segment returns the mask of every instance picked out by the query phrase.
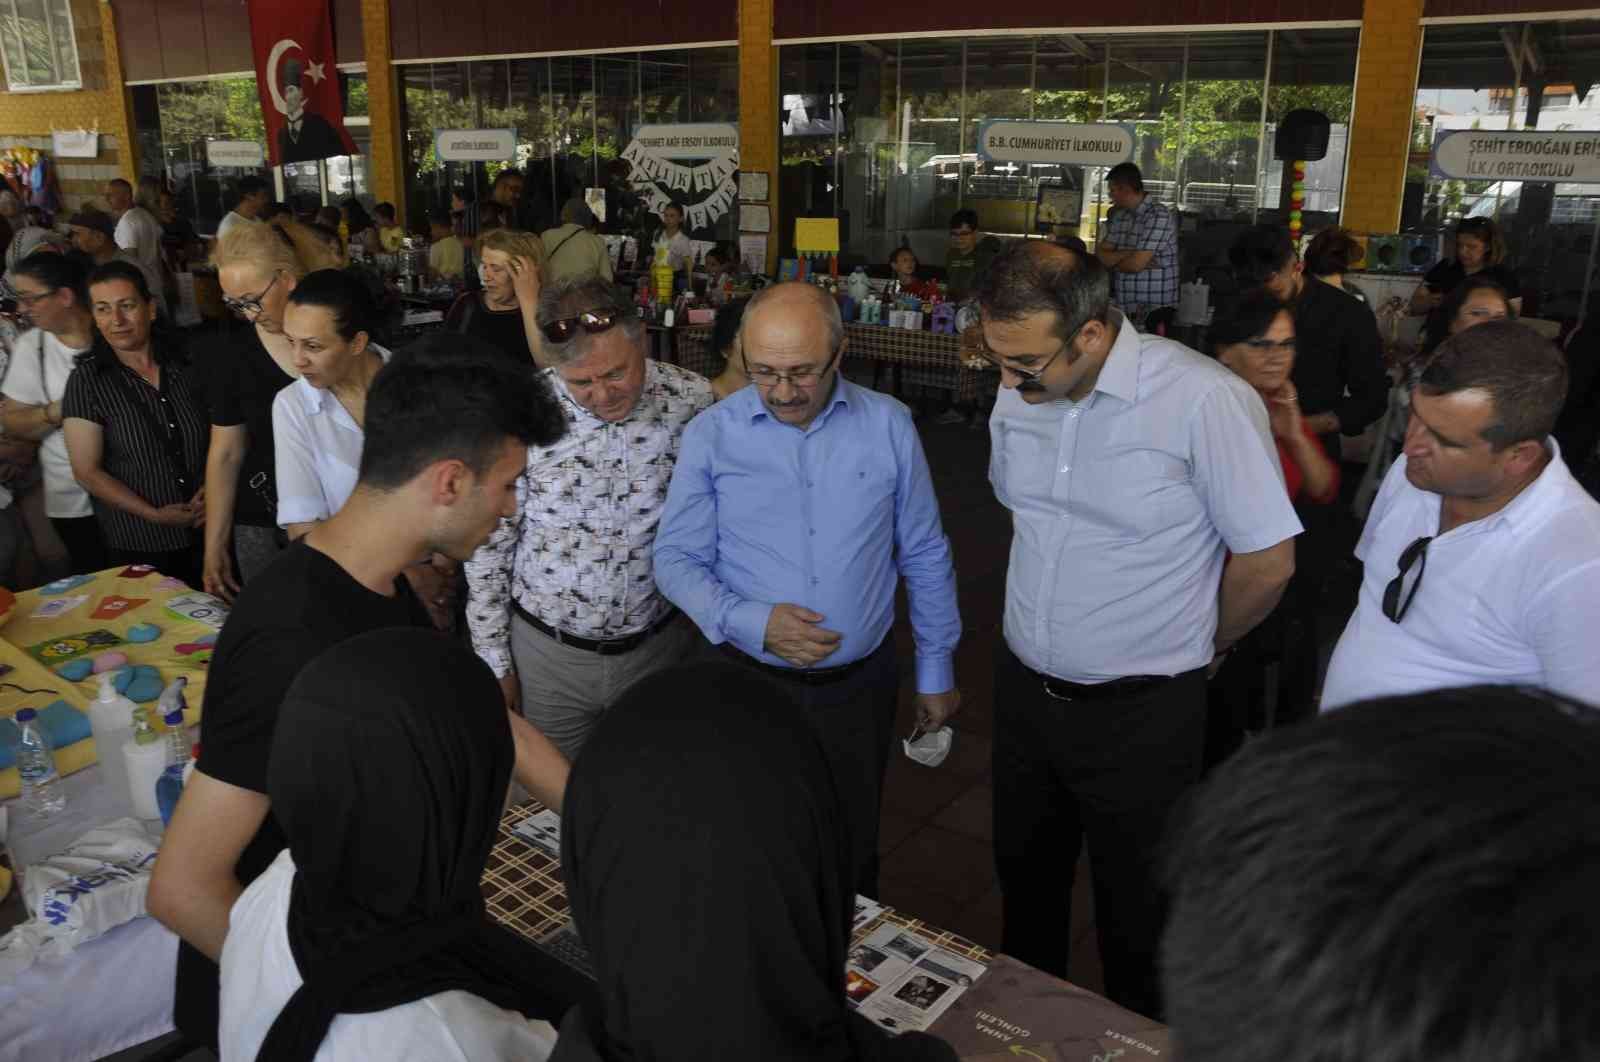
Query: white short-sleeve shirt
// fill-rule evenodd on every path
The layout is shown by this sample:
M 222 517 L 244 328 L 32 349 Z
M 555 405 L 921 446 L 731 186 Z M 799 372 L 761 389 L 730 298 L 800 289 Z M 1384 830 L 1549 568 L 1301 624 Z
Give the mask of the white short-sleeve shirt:
M 337 1015 L 315 1056 L 316 1062 L 477 1062 L 481 1060 L 542 1060 L 548 1058 L 557 1038 L 556 1030 L 546 1022 L 528 1019 L 463 990 L 450 990 L 379 1012 Z M 289 944 L 286 927 L 295 868 L 290 852 L 284 849 L 269 868 L 244 891 L 231 910 L 221 961 L 219 1047 L 222 1060 L 254 1060 L 279 1013 L 303 981 Z
M 65 346 L 54 334 L 35 328 L 21 335 L 15 343 L 3 385 L 3 394 L 17 403 L 40 406 L 62 399 L 77 356 L 84 352 Z M 87 517 L 93 514 L 90 496 L 77 482 L 73 474 L 63 432 L 59 427 L 41 440 L 39 452 L 47 516 L 58 519 Z
M 1124 677 L 1179 674 L 1205 666 L 1212 658 L 1225 553 L 1250 553 L 1273 547 L 1303 531 L 1286 491 L 1264 404 L 1251 386 L 1220 364 L 1168 339 L 1139 333 L 1112 310 L 1119 334 L 1090 394 L 1077 403 L 1064 399 L 1030 406 L 1011 388 L 1001 388 L 990 423 L 992 442 L 990 478 L 998 498 L 1012 513 L 1014 531 L 1007 576 L 1003 635 L 1025 666 L 1070 682 L 1097 683 Z
M 155 217 L 145 208 L 135 205 L 127 210 L 117 222 L 114 232 L 114 238 L 118 247 L 133 254 L 141 268 L 156 286 L 152 289 L 159 298 L 164 288 L 161 252 L 162 229 Z
M 363 429 L 330 391 L 317 389 L 301 377 L 275 395 L 272 411 L 278 500 L 277 519 L 278 526 L 325 520 L 338 512 L 356 487 L 364 437 Z M 372 347 L 386 363 L 391 353 L 374 343 Z
M 1572 477 L 1553 439 L 1545 442 L 1553 457 L 1537 479 L 1497 513 L 1438 534 L 1441 496 L 1417 488 L 1407 478 L 1404 454 L 1393 463 L 1376 498 L 1355 552 L 1365 568 L 1358 604 L 1331 657 L 1320 705 L 1324 711 L 1372 698 L 1474 684 L 1531 684 L 1543 687 L 1600 706 L 1600 652 L 1594 637 L 1600 626 L 1600 506 Z M 1382 600 L 1406 548 L 1423 536 L 1432 536 L 1416 591 L 1400 623 L 1383 615 Z

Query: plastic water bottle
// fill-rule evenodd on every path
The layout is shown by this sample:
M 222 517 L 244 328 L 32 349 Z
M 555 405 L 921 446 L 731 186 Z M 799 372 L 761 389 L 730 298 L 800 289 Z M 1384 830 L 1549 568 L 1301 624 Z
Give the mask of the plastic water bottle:
M 53 759 L 50 741 L 39 725 L 35 708 L 23 708 L 16 713 L 15 722 L 21 731 L 16 746 L 16 765 L 21 779 L 22 805 L 36 816 L 50 816 L 63 811 L 66 805 L 66 795 Z

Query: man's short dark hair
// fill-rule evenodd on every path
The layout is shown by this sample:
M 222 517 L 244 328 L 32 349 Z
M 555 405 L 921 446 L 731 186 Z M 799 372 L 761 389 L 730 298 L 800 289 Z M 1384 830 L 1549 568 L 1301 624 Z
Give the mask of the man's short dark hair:
M 964 227 L 969 227 L 976 231 L 979 227 L 979 220 L 976 211 L 968 208 L 955 211 L 950 218 L 949 227 L 951 231 Z
M 1292 238 L 1287 229 L 1281 226 L 1268 224 L 1253 225 L 1241 232 L 1229 249 L 1229 260 L 1240 288 L 1249 289 L 1264 284 L 1270 276 L 1292 263 L 1296 254 Z
M 1013 241 L 997 254 L 976 288 L 979 307 L 991 319 L 1003 322 L 1015 321 L 1037 312 L 1054 312 L 1057 316 L 1056 332 L 1063 340 L 1089 320 L 1107 321 L 1110 307 L 1110 280 L 1108 271 L 1094 256 L 1079 256 L 1046 240 Z
M 26 277 L 45 287 L 52 292 L 64 289 L 70 291 L 80 306 L 87 302 L 87 270 L 78 258 L 51 251 L 37 251 L 22 258 L 8 272 L 7 277 Z
M 530 359 L 524 365 L 473 336 L 440 333 L 428 336 L 394 354 L 375 379 L 367 398 L 365 432 L 359 478 L 361 486 L 379 490 L 399 489 L 436 461 L 459 459 L 478 476 L 485 474 L 510 438 L 526 445 L 550 445 L 561 438 L 567 423 L 547 383 Z
M 1362 246 L 1349 231 L 1338 227 L 1330 227 L 1319 232 L 1307 246 L 1304 257 L 1306 271 L 1315 277 L 1342 275 L 1350 270 L 1352 263 L 1359 261 L 1363 254 Z
M 493 184 L 494 187 L 498 187 L 503 182 L 514 178 L 521 180 L 526 180 L 522 170 L 512 167 L 507 167 L 496 174 Z
M 1526 440 L 1543 441 L 1552 431 L 1566 399 L 1568 380 L 1566 361 L 1558 348 L 1523 324 L 1502 319 L 1471 327 L 1445 340 L 1422 369 L 1416 385 L 1427 396 L 1441 396 L 1467 390 L 1479 390 L 1489 395 L 1495 410 L 1495 420 L 1480 434 L 1496 451 Z
M 1509 687 L 1475 687 L 1396 697 L 1355 705 L 1254 741 L 1194 792 L 1178 815 L 1167 857 L 1173 901 L 1161 951 L 1166 1012 L 1185 1062 L 1314 1059 L 1324 1062 L 1461 1062 L 1600 1058 L 1600 1010 L 1594 999 L 1600 968 L 1600 722 L 1594 710 L 1543 692 Z
M 262 178 L 254 175 L 248 175 L 239 179 L 236 184 L 237 195 L 241 200 L 260 193 L 267 193 L 270 185 Z
M 1144 184 L 1141 171 L 1137 165 L 1131 162 L 1125 162 L 1114 165 L 1107 173 L 1106 180 L 1107 184 L 1118 184 L 1129 188 L 1136 192 L 1144 192 Z
M 127 192 L 131 195 L 133 190 L 132 185 L 125 179 L 118 177 L 108 180 L 108 186 L 118 187 Z

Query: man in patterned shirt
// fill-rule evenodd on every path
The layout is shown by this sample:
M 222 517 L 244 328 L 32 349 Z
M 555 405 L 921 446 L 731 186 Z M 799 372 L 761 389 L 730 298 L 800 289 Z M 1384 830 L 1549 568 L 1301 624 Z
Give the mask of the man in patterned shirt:
M 608 282 L 589 275 L 545 288 L 537 317 L 554 366 L 546 372 L 569 423 L 567 434 L 552 447 L 529 447 L 525 475 L 519 484 L 520 516 L 506 520 L 466 566 L 469 594 L 467 616 L 475 649 L 500 678 L 509 706 L 521 705 L 524 715 L 572 760 L 608 705 L 637 680 L 684 657 L 695 643 L 693 627 L 656 588 L 652 556 L 657 527 L 686 423 L 714 401 L 710 383 L 695 373 L 645 358 L 645 331 L 629 300 Z
M 1097 247 L 1098 258 L 1112 271 L 1114 301 L 1125 314 L 1138 320 L 1151 310 L 1178 304 L 1179 275 L 1176 224 L 1173 212 L 1146 194 L 1140 170 L 1133 163 L 1122 163 L 1112 167 L 1107 176 L 1108 193 L 1116 209 L 1108 221 L 1107 230 Z

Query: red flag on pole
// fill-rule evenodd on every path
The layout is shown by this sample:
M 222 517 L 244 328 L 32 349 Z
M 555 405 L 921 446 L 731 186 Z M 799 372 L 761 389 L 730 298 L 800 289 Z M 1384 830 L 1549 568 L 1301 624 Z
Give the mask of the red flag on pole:
M 358 153 L 343 121 L 328 0 L 249 0 L 248 7 L 258 89 L 266 130 L 266 145 L 272 166 Z

